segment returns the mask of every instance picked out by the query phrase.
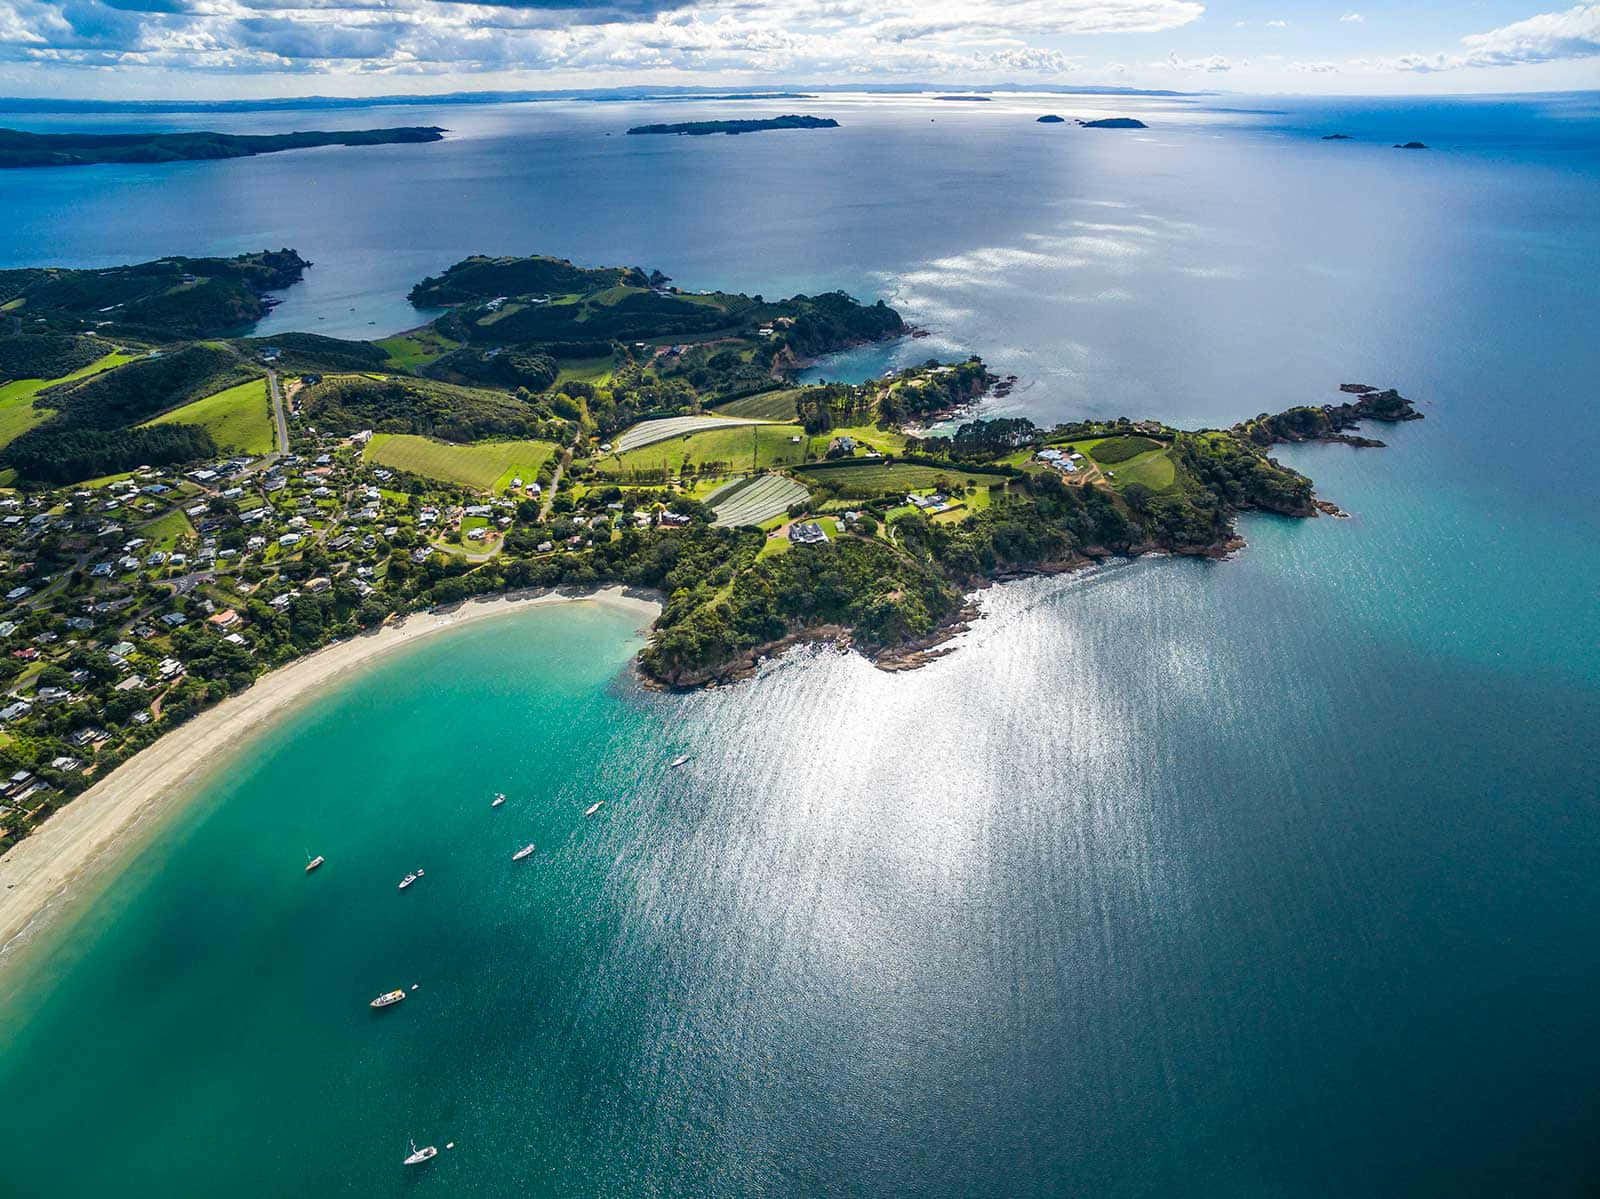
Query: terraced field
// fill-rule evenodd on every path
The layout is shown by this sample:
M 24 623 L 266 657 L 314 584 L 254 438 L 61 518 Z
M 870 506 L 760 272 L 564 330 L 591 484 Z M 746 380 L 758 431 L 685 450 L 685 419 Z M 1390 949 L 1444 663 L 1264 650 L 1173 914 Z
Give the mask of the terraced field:
M 616 449 L 620 454 L 674 438 L 715 429 L 761 423 L 763 421 L 734 417 L 710 416 L 682 416 L 643 421 L 626 430 L 617 440 Z
M 520 476 L 526 481 L 532 481 L 541 467 L 558 448 L 552 443 L 536 440 L 489 441 L 466 444 L 447 443 L 411 434 L 377 434 L 370 441 L 364 453 L 365 460 L 396 469 L 484 491 L 503 491 L 513 477 Z
M 751 421 L 741 421 L 714 425 L 702 419 L 677 437 L 652 442 L 616 455 L 608 455 L 596 460 L 597 470 L 615 477 L 625 478 L 678 473 L 688 465 L 702 470 L 711 465 L 724 474 L 795 465 L 804 461 L 807 441 L 801 426 Z
M 785 476 L 771 474 L 732 483 L 706 498 L 716 515 L 715 525 L 727 527 L 759 524 L 786 513 L 791 504 L 809 498 L 809 492 L 803 485 Z

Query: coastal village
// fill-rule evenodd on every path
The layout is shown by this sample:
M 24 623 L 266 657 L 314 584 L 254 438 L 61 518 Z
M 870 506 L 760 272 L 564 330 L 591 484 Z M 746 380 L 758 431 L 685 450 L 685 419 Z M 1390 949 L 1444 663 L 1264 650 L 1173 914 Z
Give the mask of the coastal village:
M 186 719 L 312 650 L 426 609 L 519 589 L 623 583 L 653 589 L 666 603 L 639 667 L 662 685 L 687 686 L 738 676 L 764 649 L 814 626 L 849 629 L 850 644 L 874 653 L 921 645 L 957 626 L 967 590 L 1003 573 L 1062 567 L 1151 548 L 1210 553 L 1230 543 L 1233 513 L 1246 507 L 1310 516 L 1310 481 L 1267 460 L 1261 446 L 1316 436 L 1372 444 L 1343 432 L 1359 419 L 1412 419 L 1401 397 L 1356 387 L 1357 401 L 1260 417 L 1235 430 L 1192 433 L 1120 418 L 1041 430 L 1025 419 L 975 417 L 973 404 L 1010 388 L 978 359 L 896 367 L 865 383 L 794 383 L 799 355 L 908 334 L 897 313 L 835 295 L 779 302 L 681 291 L 633 269 L 584 270 L 553 259 L 470 259 L 413 291 L 413 301 L 454 305 L 434 323 L 376 344 L 290 334 L 267 342 L 119 338 L 115 320 L 134 320 L 138 299 L 97 306 L 105 293 L 147 288 L 163 302 L 217 276 L 233 278 L 226 315 L 187 314 L 190 322 L 221 321 L 257 298 L 256 274 L 281 287 L 306 265 L 291 250 L 230 260 L 181 259 L 103 272 L 23 273 L 0 352 L 0 524 L 0 847 L 16 842 L 61 805 Z M 550 340 L 571 328 L 572 309 L 613 341 Z M 30 378 L 4 361 L 58 363 L 59 378 Z M 540 330 L 544 340 L 480 346 L 483 327 L 497 340 Z

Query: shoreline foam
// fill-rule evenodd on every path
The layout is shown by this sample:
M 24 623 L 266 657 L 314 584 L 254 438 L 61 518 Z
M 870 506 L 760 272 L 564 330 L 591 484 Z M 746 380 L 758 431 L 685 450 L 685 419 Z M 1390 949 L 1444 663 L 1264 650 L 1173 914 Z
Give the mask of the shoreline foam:
M 236 752 L 307 698 L 398 650 L 431 635 L 529 608 L 554 603 L 590 601 L 632 612 L 645 627 L 662 610 L 659 602 L 614 586 L 582 592 L 543 591 L 514 593 L 471 600 L 448 608 L 421 612 L 326 647 L 264 675 L 245 691 L 226 699 L 164 735 L 69 802 L 36 831 L 0 857 L 0 969 L 87 888 L 79 885 L 121 863 L 133 848 L 124 835 L 138 826 L 159 827 L 157 817 L 179 811 L 215 771 L 232 760 Z

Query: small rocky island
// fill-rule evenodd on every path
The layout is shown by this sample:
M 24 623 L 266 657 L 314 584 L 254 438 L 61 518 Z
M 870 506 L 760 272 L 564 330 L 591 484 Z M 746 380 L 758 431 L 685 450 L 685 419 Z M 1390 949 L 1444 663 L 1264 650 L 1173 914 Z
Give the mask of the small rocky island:
M 1425 150 L 1429 148 L 1426 144 L 1419 141 L 1411 141 L 1403 144 L 1397 143 L 1392 147 L 1407 150 Z
M 1065 118 L 1055 114 L 1047 114 L 1037 118 L 1037 123 L 1054 124 L 1065 123 Z
M 1324 135 L 1321 140 L 1352 140 L 1350 135 L 1342 133 L 1331 133 L 1333 134 Z
M 735 135 L 753 132 L 777 130 L 810 130 L 839 128 L 839 123 L 835 119 L 793 114 L 773 118 L 702 121 L 637 126 L 627 129 L 628 135 L 666 135 L 703 136 L 715 134 Z
M 1076 124 L 1085 128 L 1114 129 L 1144 129 L 1149 127 L 1143 122 L 1133 118 L 1104 118 L 1086 121 L 1079 119 Z
M 83 133 L 41 134 L 0 128 L 0 168 L 13 168 L 148 163 L 237 158 L 319 146 L 361 146 L 433 142 L 441 140 L 445 130 L 438 127 L 400 127 L 383 129 L 348 131 L 315 131 L 268 135 L 240 135 L 206 131 L 159 134 L 91 134 Z

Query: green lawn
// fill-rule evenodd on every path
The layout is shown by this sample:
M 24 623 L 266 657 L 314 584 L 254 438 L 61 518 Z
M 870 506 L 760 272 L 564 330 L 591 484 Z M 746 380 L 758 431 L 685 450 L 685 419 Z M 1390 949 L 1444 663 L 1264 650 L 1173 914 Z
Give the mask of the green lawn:
M 922 492 L 944 484 L 955 485 L 968 482 L 980 488 L 1007 481 L 1004 476 L 975 474 L 958 470 L 914 464 L 894 463 L 837 468 L 819 467 L 804 468 L 798 472 L 805 481 L 846 488 L 849 492 L 863 497 L 877 494 Z
M 715 407 L 712 412 L 719 416 L 788 422 L 795 420 L 797 415 L 796 398 L 804 388 L 789 388 L 770 391 L 734 400 Z
M 670 439 L 599 459 L 596 467 L 604 473 L 626 475 L 635 471 L 658 471 L 664 469 L 676 475 L 687 462 L 698 467 L 707 463 L 719 463 L 732 472 L 799 463 L 805 458 L 806 438 L 802 427 L 790 425 L 748 425 L 713 429 Z M 801 439 L 797 444 L 790 439 L 797 436 Z
M 613 368 L 613 361 L 610 355 L 600 357 L 559 360 L 556 385 L 569 381 L 580 381 L 600 385 L 610 380 Z
M 151 549 L 171 550 L 178 540 L 195 535 L 194 531 L 187 518 L 182 511 L 173 510 L 144 525 L 138 527 L 137 534 L 145 539 L 149 544 L 142 553 L 147 553 Z
M 163 414 L 145 424 L 152 425 L 177 423 L 198 425 L 205 427 L 222 450 L 257 455 L 269 453 L 274 447 L 274 432 L 267 381 L 263 378 L 249 381 Z
M 381 340 L 375 343 L 389 355 L 388 365 L 396 369 L 414 372 L 421 367 L 456 348 L 461 344 L 440 334 L 430 326 L 422 329 Z
M 1165 490 L 1174 484 L 1176 475 L 1175 466 L 1166 448 L 1144 452 L 1133 458 L 1101 469 L 1112 475 L 1111 481 L 1114 486 L 1121 488 L 1133 483 L 1139 483 L 1155 491 Z
M 465 444 L 446 443 L 411 434 L 377 434 L 370 441 L 363 456 L 366 461 L 482 491 L 502 491 L 519 474 L 527 483 L 533 481 L 541 467 L 558 449 L 553 443 L 535 440 L 490 441 Z
M 0 449 L 23 433 L 43 422 L 53 413 L 48 409 L 36 409 L 32 401 L 39 391 L 59 383 L 75 381 L 133 360 L 141 355 L 117 351 L 106 355 L 97 361 L 59 378 L 49 380 L 33 379 L 15 380 L 0 386 Z

